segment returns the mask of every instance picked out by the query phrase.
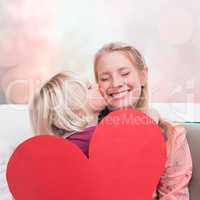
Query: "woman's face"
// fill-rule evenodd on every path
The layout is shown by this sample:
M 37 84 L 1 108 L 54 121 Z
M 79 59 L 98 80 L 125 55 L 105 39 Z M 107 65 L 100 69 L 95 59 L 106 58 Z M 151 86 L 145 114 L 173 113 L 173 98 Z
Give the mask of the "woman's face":
M 133 61 L 132 63 L 130 59 L 124 52 L 120 51 L 113 51 L 115 52 L 104 53 L 99 59 L 96 68 L 98 80 L 99 88 L 100 91 L 105 100 L 108 105 L 109 109 L 113 110 L 125 107 L 134 107 L 137 103 L 140 97 L 141 93 L 141 86 L 145 84 L 147 75 L 147 71 L 146 67 L 143 71 L 138 71 Z

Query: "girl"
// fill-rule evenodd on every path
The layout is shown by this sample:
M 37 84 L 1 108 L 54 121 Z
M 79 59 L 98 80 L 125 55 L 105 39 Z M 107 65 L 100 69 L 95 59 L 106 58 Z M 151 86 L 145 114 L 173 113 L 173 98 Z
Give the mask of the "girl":
M 138 50 L 128 44 L 120 43 L 111 43 L 102 47 L 97 53 L 95 57 L 94 64 L 95 77 L 99 87 L 99 89 L 107 104 L 107 108 L 100 112 L 99 121 L 111 111 L 125 107 L 131 107 L 142 111 L 148 114 L 150 112 L 148 96 L 148 85 L 147 76 L 148 70 L 143 57 Z M 191 156 L 185 134 L 186 134 L 184 127 L 176 125 L 176 126 L 164 120 L 157 115 L 157 123 L 163 131 L 163 133 L 166 139 L 167 149 L 167 157 L 166 168 L 161 178 L 153 199 L 168 200 L 189 200 L 188 184 L 192 174 L 192 163 Z
M 79 146 L 82 151 L 87 155 L 89 142 L 96 125 L 99 111 L 105 107 L 105 102 L 99 93 L 97 87 L 93 86 L 89 84 L 84 81 L 77 79 L 76 75 L 70 72 L 65 72 L 61 73 L 58 73 L 42 86 L 38 93 L 34 97 L 30 107 L 30 115 L 33 128 L 36 134 L 53 134 L 61 136 L 69 140 Z

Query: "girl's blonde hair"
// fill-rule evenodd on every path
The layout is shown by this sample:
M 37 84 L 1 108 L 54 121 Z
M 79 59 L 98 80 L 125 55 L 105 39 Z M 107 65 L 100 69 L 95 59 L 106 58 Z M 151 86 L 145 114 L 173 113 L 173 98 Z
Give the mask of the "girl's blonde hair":
M 102 56 L 107 53 L 116 52 L 121 52 L 125 54 L 133 64 L 135 66 L 136 66 L 138 71 L 141 72 L 145 69 L 146 65 L 145 59 L 144 58 L 140 52 L 134 47 L 128 44 L 121 42 L 116 42 L 112 43 L 109 43 L 105 45 L 96 53 L 94 61 L 94 69 L 96 82 L 98 82 L 98 77 L 97 68 L 98 62 L 101 57 Z M 146 80 L 145 86 L 144 84 L 142 88 L 140 97 L 136 105 L 136 109 L 141 110 L 145 112 L 148 112 L 149 108 L 149 96 L 148 83 Z M 163 131 L 166 135 L 168 139 L 168 142 L 171 143 L 171 137 L 173 130 L 173 126 L 168 122 L 160 118 L 158 124 Z
M 74 91 L 74 84 L 79 84 L 83 88 L 83 92 L 85 92 L 84 89 L 86 87 L 85 83 L 78 80 L 75 75 L 71 72 L 63 72 L 57 74 L 42 86 L 40 90 L 36 93 L 30 106 L 30 117 L 33 128 L 35 134 L 52 134 L 63 135 L 67 133 L 67 132 L 80 131 L 87 127 L 89 122 L 89 113 L 85 107 L 84 102 L 81 102 L 79 96 L 79 91 Z

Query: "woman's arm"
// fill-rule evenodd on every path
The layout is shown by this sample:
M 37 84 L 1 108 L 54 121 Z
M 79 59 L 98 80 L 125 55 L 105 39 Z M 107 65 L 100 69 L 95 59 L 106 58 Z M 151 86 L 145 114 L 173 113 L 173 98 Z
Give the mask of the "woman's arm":
M 160 200 L 189 200 L 189 197 L 188 184 L 191 178 L 192 174 L 192 161 L 190 152 L 186 137 L 186 131 L 184 127 L 182 126 L 176 126 L 174 129 L 172 137 L 172 141 L 168 149 L 168 155 L 166 164 L 166 168 L 164 173 L 160 180 L 157 190 L 158 195 Z

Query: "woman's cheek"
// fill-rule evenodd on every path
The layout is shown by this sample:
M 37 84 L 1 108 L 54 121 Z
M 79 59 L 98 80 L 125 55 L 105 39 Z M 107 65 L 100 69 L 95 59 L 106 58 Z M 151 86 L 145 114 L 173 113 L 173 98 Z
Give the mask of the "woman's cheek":
M 101 95 L 105 100 L 107 98 L 107 94 L 106 96 L 107 92 L 107 87 L 105 85 L 101 84 L 100 86 L 99 84 L 99 90 Z

